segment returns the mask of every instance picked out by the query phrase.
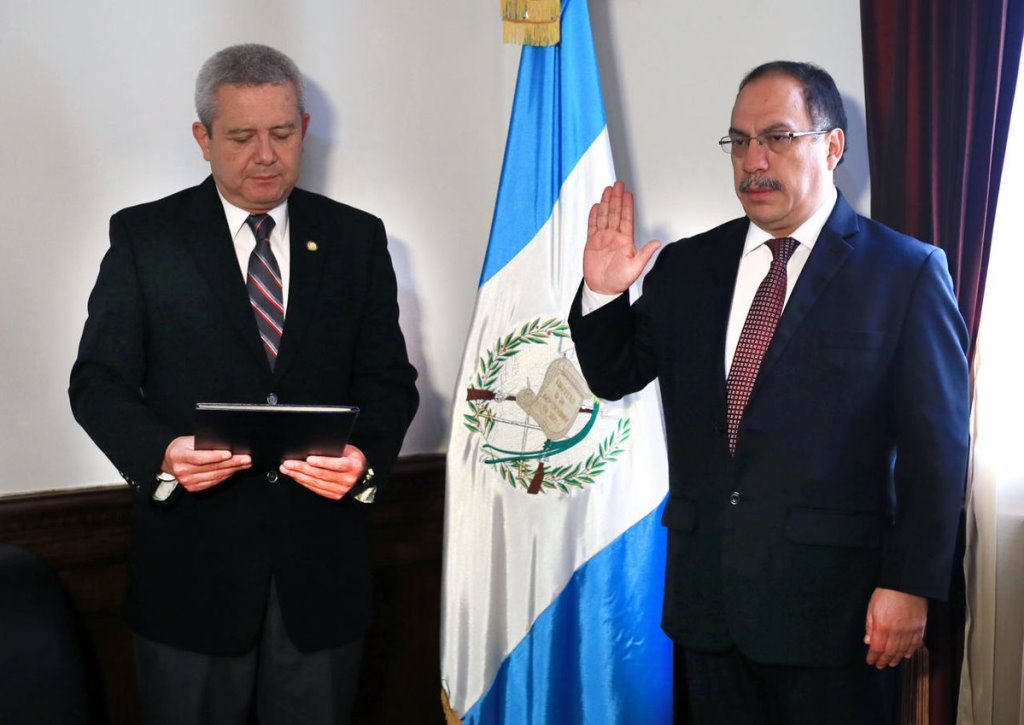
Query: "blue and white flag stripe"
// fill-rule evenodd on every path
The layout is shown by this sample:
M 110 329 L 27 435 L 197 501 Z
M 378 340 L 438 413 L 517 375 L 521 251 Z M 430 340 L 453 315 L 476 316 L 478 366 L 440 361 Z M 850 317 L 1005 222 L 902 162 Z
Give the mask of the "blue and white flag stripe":
M 493 440 L 466 425 L 468 389 L 478 384 L 481 365 L 493 359 L 494 347 L 531 320 L 554 321 L 562 326 L 580 281 L 589 208 L 614 175 L 586 0 L 564 1 L 561 45 L 550 48 L 524 47 L 489 245 L 456 396 L 448 457 L 441 670 L 450 705 L 465 723 L 671 723 L 671 645 L 660 629 L 665 537 L 658 514 L 667 489 L 663 426 L 654 388 L 620 401 L 599 401 L 591 412 L 598 441 L 609 431 L 626 431 L 627 443 L 594 470 L 590 484 L 531 494 L 504 479 L 493 464 Z M 539 387 L 543 376 L 518 352 L 488 379 L 501 396 Z M 576 363 L 571 341 L 562 335 L 545 354 Z M 583 445 L 566 453 L 569 463 L 593 459 L 594 453 Z M 495 426 L 513 424 L 514 404 L 504 403 L 511 412 L 495 417 Z M 537 429 L 531 420 L 520 427 Z
M 606 126 L 604 108 L 599 79 L 596 54 L 590 36 L 589 18 L 585 17 L 587 37 L 583 43 L 564 42 L 556 48 L 525 47 L 522 54 L 495 212 L 480 284 L 489 280 L 532 240 L 550 217 L 564 183 L 586 151 Z M 585 3 L 577 3 L 578 8 L 564 8 L 563 24 L 573 23 L 573 13 L 586 15 Z M 561 124 L 564 100 L 570 96 L 573 101 L 571 126 Z
M 662 505 L 576 571 L 566 588 L 538 618 L 526 639 L 507 656 L 490 688 L 463 717 L 463 723 L 631 724 L 640 723 L 666 724 L 673 722 L 671 647 L 659 626 L 664 588 L 652 578 L 652 572 L 664 571 L 665 532 L 660 523 Z

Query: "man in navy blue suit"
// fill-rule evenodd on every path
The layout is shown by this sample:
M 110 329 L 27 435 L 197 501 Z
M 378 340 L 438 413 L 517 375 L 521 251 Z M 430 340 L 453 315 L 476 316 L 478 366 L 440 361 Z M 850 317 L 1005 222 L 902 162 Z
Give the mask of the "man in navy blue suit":
M 643 294 L 631 307 L 626 290 L 641 276 L 660 244 L 634 245 L 632 195 L 617 182 L 591 210 L 581 289 L 569 318 L 582 369 L 595 394 L 615 399 L 659 380 L 665 414 L 671 490 L 663 521 L 670 533 L 663 625 L 683 654 L 693 723 L 879 723 L 891 718 L 886 695 L 890 673 L 922 646 L 929 600 L 947 597 L 968 451 L 968 391 L 967 340 L 942 251 L 857 215 L 834 186 L 833 174 L 844 153 L 846 117 L 835 82 L 825 71 L 809 64 L 778 61 L 753 69 L 740 85 L 727 135 L 719 143 L 732 159 L 736 191 L 746 216 L 666 247 L 643 282 Z

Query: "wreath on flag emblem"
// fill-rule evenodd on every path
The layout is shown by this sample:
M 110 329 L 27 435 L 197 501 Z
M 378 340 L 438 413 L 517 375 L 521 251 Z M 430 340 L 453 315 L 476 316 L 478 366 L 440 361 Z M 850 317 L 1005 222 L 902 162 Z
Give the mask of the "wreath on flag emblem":
M 575 361 L 567 323 L 558 318 L 536 318 L 503 336 L 478 361 L 466 395 L 468 411 L 463 417 L 464 427 L 482 439 L 482 463 L 496 470 L 506 484 L 531 494 L 553 492 L 567 493 L 592 485 L 624 452 L 632 431 L 628 417 L 616 417 L 591 393 Z

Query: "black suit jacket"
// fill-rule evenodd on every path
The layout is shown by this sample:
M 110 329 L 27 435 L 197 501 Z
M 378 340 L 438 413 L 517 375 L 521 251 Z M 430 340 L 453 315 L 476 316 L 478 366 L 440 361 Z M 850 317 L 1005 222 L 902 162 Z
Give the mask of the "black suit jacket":
M 158 506 L 151 498 L 166 447 L 174 437 L 193 433 L 193 405 L 198 401 L 265 403 L 272 394 L 282 403 L 353 404 L 362 408 L 351 442 L 362 450 L 383 484 L 417 406 L 414 369 L 409 363 L 399 325 L 395 278 L 381 220 L 321 196 L 295 189 L 289 199 L 291 262 L 289 304 L 278 360 L 272 373 L 263 350 L 213 178 L 162 200 L 120 211 L 111 218 L 110 244 L 89 302 L 89 314 L 71 377 L 70 394 L 74 416 L 137 491 L 128 601 L 130 620 L 143 636 L 186 649 L 212 653 L 241 653 L 253 647 L 262 623 L 270 577 L 274 576 L 288 633 L 302 651 L 335 646 L 360 636 L 368 626 L 371 610 L 366 505 L 345 498 L 337 503 L 318 496 L 285 477 L 271 483 L 271 470 L 251 470 L 199 494 L 178 495 L 170 506 Z
M 745 217 L 665 248 L 644 282 L 643 296 L 630 308 L 626 295 L 582 318 L 578 295 L 569 318 L 581 366 L 596 395 L 616 399 L 658 378 L 664 407 L 670 472 L 670 496 L 662 522 L 670 529 L 664 627 L 673 639 L 694 650 L 720 651 L 734 644 L 755 661 L 795 665 L 836 665 L 862 658 L 866 605 L 878 586 L 938 599 L 947 595 L 968 447 L 968 381 L 965 327 L 957 309 L 943 252 L 856 215 L 841 194 L 785 307 L 741 424 L 736 455 L 730 456 L 727 444 L 724 345 L 737 269 L 749 222 Z

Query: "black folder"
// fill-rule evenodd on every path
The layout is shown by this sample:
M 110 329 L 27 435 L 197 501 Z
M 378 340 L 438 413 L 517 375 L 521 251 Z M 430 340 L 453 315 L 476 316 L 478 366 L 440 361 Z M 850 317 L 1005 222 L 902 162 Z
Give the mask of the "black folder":
M 356 406 L 290 405 L 245 404 L 239 403 L 201 403 L 195 405 L 195 448 L 203 450 L 228 450 L 236 454 L 251 454 L 254 467 L 269 466 L 275 467 L 285 459 L 303 459 L 312 455 L 338 457 L 342 455 L 359 411 Z

